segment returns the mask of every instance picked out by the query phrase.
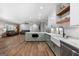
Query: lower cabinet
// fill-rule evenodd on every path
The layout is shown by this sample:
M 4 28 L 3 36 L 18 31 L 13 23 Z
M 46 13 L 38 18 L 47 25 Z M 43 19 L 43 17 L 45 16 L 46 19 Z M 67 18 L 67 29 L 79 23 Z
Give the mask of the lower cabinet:
M 48 45 L 51 49 L 51 40 L 50 40 L 48 41 L 47 42 Z
M 74 50 L 72 55 L 75 56 L 79 56 L 79 53 L 75 52 Z
M 56 55 L 56 56 L 60 56 L 60 47 L 59 47 L 55 44 L 53 44 L 53 48 L 55 48 L 53 50 Z
M 72 50 L 73 49 L 71 49 L 65 45 L 61 43 L 61 47 L 60 52 L 61 56 L 72 56 L 72 52 L 73 54 Z
M 54 53 L 56 56 L 60 56 L 60 47 L 59 47 L 51 41 L 51 48 Z
M 47 41 L 48 42 L 51 38 L 51 36 L 47 34 L 44 34 L 44 38 L 46 42 Z
M 50 40 L 48 41 L 47 42 L 47 43 L 52 50 L 56 56 L 60 56 L 60 47 L 59 47 Z
M 60 52 L 61 56 L 79 56 L 79 53 L 78 53 L 70 47 L 67 45 L 63 43 L 61 43 L 61 47 Z

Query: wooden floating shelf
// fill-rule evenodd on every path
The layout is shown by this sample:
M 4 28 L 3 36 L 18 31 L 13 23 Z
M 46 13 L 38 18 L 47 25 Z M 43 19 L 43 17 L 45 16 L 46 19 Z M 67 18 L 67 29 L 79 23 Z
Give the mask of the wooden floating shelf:
M 57 24 L 65 23 L 66 22 L 70 22 L 70 19 L 65 19 L 63 20 L 57 21 Z
M 59 16 L 63 15 L 65 13 L 70 10 L 70 6 L 68 6 L 64 8 L 58 13 L 56 14 Z

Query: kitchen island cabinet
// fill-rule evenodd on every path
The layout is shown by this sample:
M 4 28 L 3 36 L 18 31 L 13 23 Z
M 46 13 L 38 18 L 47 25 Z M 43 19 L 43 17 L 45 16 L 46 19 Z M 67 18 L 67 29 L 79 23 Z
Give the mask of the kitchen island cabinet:
M 26 32 L 25 37 L 25 41 L 46 41 L 44 33 L 45 34 L 44 32 Z

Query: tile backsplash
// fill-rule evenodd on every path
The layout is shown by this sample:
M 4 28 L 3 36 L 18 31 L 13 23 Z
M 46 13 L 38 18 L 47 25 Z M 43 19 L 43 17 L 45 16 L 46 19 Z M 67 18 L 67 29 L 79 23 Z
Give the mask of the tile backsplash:
M 79 38 L 79 26 L 73 26 L 75 27 L 66 28 L 65 30 L 65 34 L 68 36 L 75 37 L 75 38 Z

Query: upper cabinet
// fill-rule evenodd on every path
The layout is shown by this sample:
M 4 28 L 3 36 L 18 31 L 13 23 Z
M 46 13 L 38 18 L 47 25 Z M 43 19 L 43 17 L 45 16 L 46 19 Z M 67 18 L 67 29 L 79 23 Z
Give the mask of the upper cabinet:
M 70 6 L 70 16 L 71 18 L 70 25 L 79 25 L 79 3 L 71 3 Z
M 70 26 L 70 4 L 68 3 L 61 3 L 57 5 L 57 9 L 56 14 L 57 15 L 56 24 L 59 26 L 67 27 Z
M 70 5 L 68 4 L 61 4 L 60 7 L 59 12 L 58 10 L 57 15 L 61 16 L 66 13 L 66 12 L 70 10 Z

